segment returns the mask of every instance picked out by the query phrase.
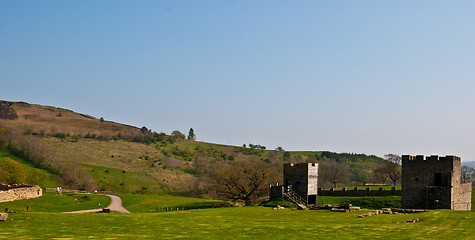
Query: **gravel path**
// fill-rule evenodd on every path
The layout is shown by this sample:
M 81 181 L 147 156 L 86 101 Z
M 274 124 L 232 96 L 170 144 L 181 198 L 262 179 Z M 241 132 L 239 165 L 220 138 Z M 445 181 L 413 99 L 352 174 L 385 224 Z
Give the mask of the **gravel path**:
M 129 211 L 122 206 L 122 201 L 120 197 L 113 195 L 106 195 L 109 196 L 111 199 L 111 204 L 106 208 L 108 208 L 113 212 L 126 213 L 130 213 Z M 76 211 L 70 212 L 65 212 L 68 213 L 85 213 L 98 212 L 102 211 L 102 207 L 101 209 L 93 209 Z

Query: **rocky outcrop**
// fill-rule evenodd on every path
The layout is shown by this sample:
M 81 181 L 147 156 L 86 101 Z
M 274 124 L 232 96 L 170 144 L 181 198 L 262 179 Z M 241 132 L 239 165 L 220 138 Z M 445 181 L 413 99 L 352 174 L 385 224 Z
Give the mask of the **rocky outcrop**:
M 11 107 L 12 103 L 7 101 L 0 101 L 0 119 L 6 119 L 13 120 L 18 118 L 18 116 L 15 110 Z
M 34 186 L 28 185 L 1 185 L 0 183 L 0 202 L 6 202 L 25 199 L 29 199 L 38 197 L 42 196 L 42 190 L 39 186 L 35 185 Z

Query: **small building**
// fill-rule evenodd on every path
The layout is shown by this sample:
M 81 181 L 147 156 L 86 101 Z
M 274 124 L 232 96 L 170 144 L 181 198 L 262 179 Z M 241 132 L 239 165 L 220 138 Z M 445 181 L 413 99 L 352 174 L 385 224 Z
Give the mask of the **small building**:
M 292 198 L 291 194 L 295 194 L 298 195 L 298 198 L 303 200 L 307 205 L 317 204 L 318 186 L 318 163 L 304 163 L 296 164 L 288 163 L 283 165 L 283 186 L 272 186 L 271 188 L 270 197 L 273 198 Z
M 440 157 L 436 155 L 429 156 L 425 158 L 421 155 L 416 156 L 402 155 L 402 207 L 416 209 L 447 209 L 471 211 L 471 200 L 472 184 L 471 180 L 461 180 L 461 161 L 460 157 L 454 156 L 450 156 Z

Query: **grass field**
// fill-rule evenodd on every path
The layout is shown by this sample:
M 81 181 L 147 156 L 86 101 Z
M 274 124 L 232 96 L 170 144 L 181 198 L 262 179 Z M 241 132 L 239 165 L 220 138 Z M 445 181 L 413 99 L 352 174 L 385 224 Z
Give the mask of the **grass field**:
M 224 201 L 196 198 L 171 196 L 163 195 L 165 196 L 153 195 L 124 194 L 115 194 L 121 197 L 124 207 L 133 213 L 140 213 L 157 212 L 157 207 L 160 208 L 169 207 L 174 209 L 178 208 L 189 209 L 198 209 L 209 208 L 216 204 Z
M 475 212 L 440 210 L 417 214 L 380 215 L 364 218 L 356 218 L 363 212 L 336 213 L 325 210 L 304 211 L 288 210 L 274 210 L 262 207 L 242 207 L 240 208 L 231 208 L 192 210 L 173 212 L 120 214 L 116 213 L 108 214 L 91 213 L 87 214 L 39 213 L 24 213 L 12 214 L 6 222 L 0 223 L 1 229 L 0 238 L 21 239 L 55 238 L 88 239 L 189 239 L 342 239 L 473 239 L 475 232 Z M 414 223 L 404 223 L 415 218 L 421 221 Z
M 22 212 L 26 212 L 28 206 L 30 212 L 64 212 L 107 207 L 110 203 L 110 199 L 108 196 L 100 195 L 86 194 L 64 193 L 60 194 L 54 193 L 43 193 L 42 197 L 32 199 L 20 200 L 9 202 L 4 202 L 0 203 L 0 212 L 7 208 L 11 211 L 19 213 Z

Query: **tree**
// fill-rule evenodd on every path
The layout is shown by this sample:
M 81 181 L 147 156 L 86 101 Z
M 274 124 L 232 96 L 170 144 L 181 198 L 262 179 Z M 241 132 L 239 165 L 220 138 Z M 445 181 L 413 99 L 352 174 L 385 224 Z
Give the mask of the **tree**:
M 286 151 L 280 146 L 275 149 L 275 150 L 280 152 L 281 151 Z
M 474 180 L 475 178 L 475 168 L 473 167 L 466 166 L 462 166 L 461 169 L 461 180 L 470 179 Z
M 247 206 L 256 202 L 258 198 L 267 195 L 269 190 L 268 187 L 271 183 L 275 183 L 276 181 L 277 174 L 274 174 L 272 165 L 260 160 L 242 160 L 240 161 L 236 161 L 235 164 L 222 167 L 217 169 L 209 176 L 213 188 L 216 192 L 216 194 L 231 200 L 243 200 Z
M 174 130 L 171 134 L 170 136 L 174 137 L 178 139 L 185 139 L 185 135 L 179 131 L 178 130 Z
M 400 155 L 392 154 L 386 154 L 385 156 L 384 154 L 384 159 L 389 162 L 394 164 L 399 165 L 401 164 L 401 157 Z
M 104 123 L 104 118 L 102 116 L 100 119 L 101 124 L 103 121 Z
M 1 159 L 0 157 L 0 169 L 2 170 L 0 174 L 0 182 L 8 184 L 17 184 L 26 183 L 27 174 L 22 165 L 18 162 L 10 158 L 6 157 L 2 157 Z
M 196 140 L 196 136 L 194 132 L 193 128 L 190 128 L 188 135 L 188 140 L 196 141 L 194 140 Z
M 377 166 L 375 170 L 374 171 L 375 174 L 377 179 L 384 183 L 385 182 L 389 179 L 392 181 L 393 185 L 396 185 L 398 180 L 401 178 L 401 168 L 400 164 L 401 162 L 401 158 L 399 155 L 391 154 L 387 154 L 383 157 L 385 157 L 386 162 Z
M 319 180 L 321 180 L 324 184 L 331 185 L 336 188 L 339 184 L 345 183 L 349 175 L 350 174 L 348 165 L 344 163 L 339 163 L 332 161 L 323 161 L 319 163 Z

